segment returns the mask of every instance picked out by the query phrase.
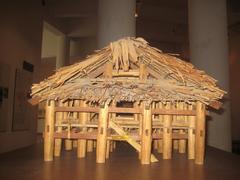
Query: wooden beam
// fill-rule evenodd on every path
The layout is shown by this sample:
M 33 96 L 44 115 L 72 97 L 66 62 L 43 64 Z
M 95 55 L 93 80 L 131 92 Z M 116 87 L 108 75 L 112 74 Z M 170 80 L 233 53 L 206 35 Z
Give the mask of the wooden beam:
M 173 109 L 153 109 L 152 112 L 152 114 L 167 115 L 177 115 L 192 116 L 196 116 L 196 111 L 194 110 L 189 110 Z
M 195 163 L 198 164 L 202 165 L 204 161 L 205 147 L 205 105 L 202 103 L 198 101 L 196 104 L 196 109 L 197 113 L 196 120 L 196 134 L 195 139 L 196 137 L 195 146 Z
M 142 110 L 139 108 L 124 108 L 114 107 L 110 107 L 109 109 L 109 113 L 127 113 L 138 114 L 142 113 Z
M 109 121 L 109 126 L 116 131 L 116 133 L 120 135 L 120 137 L 121 137 L 125 140 L 131 145 L 139 152 L 141 151 L 141 146 L 135 139 L 130 136 L 132 135 L 129 135 L 119 126 L 114 122 L 113 121 Z M 151 157 L 151 162 L 156 162 L 158 161 L 156 157 L 152 154 Z M 116 138 L 115 140 L 117 140 Z
M 54 140 L 53 136 L 54 132 L 54 123 L 55 115 L 54 111 L 55 105 L 55 101 L 51 100 L 46 103 L 46 112 L 44 136 L 44 161 L 52 161 L 53 159 L 53 152 Z
M 125 77 L 139 77 L 139 71 L 133 70 L 126 71 L 120 70 L 116 71 L 113 71 L 112 74 L 113 77 L 120 77 L 118 76 Z
M 97 113 L 99 112 L 99 108 L 95 107 L 56 107 L 55 110 L 55 112 L 90 112 Z
M 96 162 L 99 163 L 105 163 L 106 155 L 107 137 L 108 118 L 108 106 L 105 104 L 103 108 L 100 108 L 99 115 L 98 130 L 97 141 Z

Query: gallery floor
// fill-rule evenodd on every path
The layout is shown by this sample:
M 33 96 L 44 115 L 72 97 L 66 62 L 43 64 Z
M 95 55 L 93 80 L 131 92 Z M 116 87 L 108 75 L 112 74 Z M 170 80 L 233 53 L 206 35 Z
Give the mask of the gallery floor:
M 162 160 L 160 155 L 158 158 L 160 159 L 159 163 L 155 163 L 148 166 L 146 165 L 141 165 L 138 160 L 137 155 L 133 149 L 126 144 L 120 143 L 117 148 L 116 151 L 112 153 L 110 159 L 104 164 L 95 164 L 95 153 L 88 153 L 86 159 L 77 159 L 75 150 L 68 152 L 64 152 L 60 158 L 55 158 L 53 162 L 43 162 L 42 144 L 40 144 L 0 155 L 0 180 L 82 180 L 144 180 L 153 179 L 151 180 L 159 179 L 166 180 L 171 179 L 182 180 L 186 180 L 190 179 L 195 180 L 208 179 L 215 180 L 240 180 L 240 156 L 225 152 L 212 148 L 208 147 L 206 154 L 206 161 L 204 166 L 195 165 L 193 161 L 187 160 L 186 155 L 182 155 L 175 152 L 172 160 Z

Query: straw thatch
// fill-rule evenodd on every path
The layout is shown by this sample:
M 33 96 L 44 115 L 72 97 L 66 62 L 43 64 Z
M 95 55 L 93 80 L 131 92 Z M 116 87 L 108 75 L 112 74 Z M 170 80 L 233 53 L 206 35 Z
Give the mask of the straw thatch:
M 187 102 L 194 101 L 199 101 L 217 108 L 221 105 L 218 101 L 222 98 L 225 92 L 215 85 L 217 81 L 202 71 L 195 69 L 193 65 L 181 60 L 173 55 L 163 53 L 162 51 L 152 47 L 142 38 L 125 38 L 112 43 L 108 46 L 88 57 L 83 61 L 57 70 L 55 74 L 44 80 L 38 84 L 33 85 L 31 94 L 33 98 L 42 101 L 50 99 L 58 99 L 62 100 L 69 99 L 83 99 L 92 102 L 121 101 L 171 101 L 183 101 Z M 125 77 L 109 79 L 105 79 L 99 75 L 104 72 L 104 67 L 107 62 L 112 62 L 114 71 L 123 71 L 127 72 L 131 69 L 138 68 L 141 63 L 145 64 L 149 73 L 148 79 L 144 81 L 129 77 Z

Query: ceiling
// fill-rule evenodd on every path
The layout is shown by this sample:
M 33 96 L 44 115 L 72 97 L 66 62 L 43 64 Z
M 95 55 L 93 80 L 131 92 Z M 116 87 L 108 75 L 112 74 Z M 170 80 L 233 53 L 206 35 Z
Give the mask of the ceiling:
M 179 53 L 188 50 L 188 19 L 187 8 L 188 4 L 187 0 L 136 0 L 137 4 L 137 12 L 138 16 L 136 20 L 136 35 L 144 38 L 155 46 L 164 50 L 167 50 L 174 53 Z M 96 37 L 97 29 L 97 16 L 98 0 L 42 0 L 44 7 L 48 8 L 52 16 L 62 23 L 64 28 L 64 32 L 71 38 L 77 40 L 83 38 Z M 229 31 L 240 33 L 240 0 L 228 0 L 228 13 Z

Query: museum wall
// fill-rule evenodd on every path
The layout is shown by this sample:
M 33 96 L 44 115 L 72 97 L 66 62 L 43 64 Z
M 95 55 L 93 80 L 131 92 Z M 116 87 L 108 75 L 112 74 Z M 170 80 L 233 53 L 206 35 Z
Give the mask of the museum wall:
M 230 97 L 231 105 L 231 109 L 232 129 L 232 140 L 240 140 L 240 110 L 239 106 L 240 98 L 240 53 L 240 33 L 232 32 L 229 36 L 229 40 L 230 56 L 229 60 L 230 60 L 230 93 L 231 99 Z
M 1 3 L 0 10 L 0 20 L 1 24 L 0 33 L 0 87 L 5 88 L 8 92 L 0 103 L 0 153 L 28 146 L 36 142 L 37 106 L 33 107 L 28 103 L 22 103 L 21 100 L 29 98 L 29 84 L 37 82 L 45 76 L 50 74 L 55 67 L 54 61 L 42 62 L 41 59 L 42 34 L 43 28 L 43 21 L 49 22 L 59 29 L 63 29 L 60 23 L 53 19 L 46 8 L 42 6 L 41 1 L 36 1 L 26 0 L 24 1 L 15 1 L 14 3 L 6 2 Z M 34 67 L 34 72 L 23 70 L 23 62 L 25 61 Z M 16 84 L 21 87 L 19 93 L 17 94 Z

